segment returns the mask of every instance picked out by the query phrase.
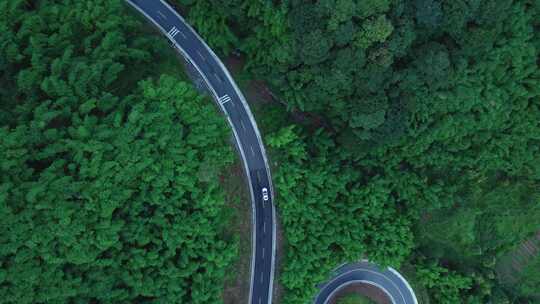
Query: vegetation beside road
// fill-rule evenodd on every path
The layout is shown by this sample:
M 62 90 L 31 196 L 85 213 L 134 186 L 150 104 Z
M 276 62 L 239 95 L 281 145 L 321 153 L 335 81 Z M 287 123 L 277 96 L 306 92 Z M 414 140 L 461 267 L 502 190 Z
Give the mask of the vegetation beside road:
M 169 48 L 161 36 L 145 34 L 148 26 L 129 15 L 122 1 L 100 0 L 78 1 L 4 1 L 0 3 L 0 213 L 0 303 L 217 303 L 221 302 L 225 277 L 238 253 L 238 240 L 225 232 L 231 216 L 226 212 L 225 193 L 220 186 L 218 177 L 233 161 L 233 152 L 228 140 L 230 134 L 226 122 L 209 99 L 199 95 L 191 85 L 176 77 L 165 75 L 161 50 Z
M 335 303 L 338 304 L 374 304 L 376 303 L 367 298 L 363 296 L 354 294 L 350 294 L 352 295 L 348 295 L 341 298 Z
M 494 271 L 495 261 L 540 228 L 540 74 L 537 61 L 540 44 L 540 9 L 538 0 L 466 0 L 450 1 L 428 0 L 378 0 L 266 1 L 229 0 L 213 6 L 210 0 L 176 0 L 200 33 L 223 55 L 238 47 L 245 55 L 247 70 L 256 78 L 263 80 L 287 106 L 280 111 L 276 105 L 269 106 L 261 122 L 266 130 L 272 130 L 266 139 L 273 160 L 279 162 L 274 176 L 279 195 L 276 201 L 287 239 L 285 264 L 280 279 L 285 288 L 284 303 L 306 303 L 314 296 L 316 284 L 325 279 L 329 270 L 342 262 L 365 256 L 378 263 L 398 267 L 403 261 L 416 266 L 415 278 L 428 290 L 434 303 L 530 302 L 534 300 L 526 293 L 501 287 Z M 292 121 L 300 113 L 309 118 L 301 123 Z
M 211 0 L 175 0 L 211 46 L 225 55 L 238 47 L 246 57 L 246 70 L 252 78 L 263 80 L 285 104 L 264 105 L 263 124 L 272 161 L 277 163 L 273 178 L 279 194 L 276 201 L 285 239 L 284 267 L 279 279 L 284 288 L 283 303 L 308 303 L 330 270 L 343 262 L 366 257 L 382 265 L 415 265 L 415 281 L 427 289 L 432 303 L 533 303 L 538 285 L 538 261 L 533 260 L 518 277 L 522 287 L 509 288 L 500 285 L 493 268 L 497 260 L 540 228 L 540 72 L 538 66 L 540 43 L 540 2 L 531 0 L 368 0 L 272 1 L 226 0 L 217 5 Z M 236 259 L 239 244 L 224 228 L 230 218 L 224 210 L 225 194 L 218 185 L 219 174 L 233 159 L 225 123 L 209 100 L 200 98 L 191 86 L 174 76 L 162 59 L 168 43 L 159 35 L 149 34 L 147 23 L 132 16 L 120 0 L 53 0 L 27 1 L 9 0 L 0 2 L 0 212 L 0 303 L 77 302 L 159 302 L 220 303 L 226 274 Z

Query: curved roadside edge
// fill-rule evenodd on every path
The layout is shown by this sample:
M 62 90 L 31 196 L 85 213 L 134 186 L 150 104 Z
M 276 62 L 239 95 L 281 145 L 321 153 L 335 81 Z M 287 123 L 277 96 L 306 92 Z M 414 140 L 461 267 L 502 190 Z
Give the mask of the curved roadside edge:
M 327 304 L 338 291 L 346 287 L 355 283 L 365 283 L 377 287 L 388 296 L 392 303 L 419 304 L 416 295 L 407 280 L 396 270 L 390 267 L 380 270 L 379 271 L 378 266 L 365 259 L 364 259 L 359 262 L 353 263 L 344 263 L 335 268 L 332 272 L 334 274 L 327 281 L 319 285 L 319 291 L 313 299 L 312 303 L 317 304 Z M 394 295 L 387 288 L 376 282 L 365 279 L 354 279 L 348 280 L 334 287 L 325 298 L 320 298 L 322 292 L 335 281 L 358 271 L 362 271 L 379 275 L 389 281 L 391 287 L 399 291 L 400 298 L 398 302 Z M 403 295 L 404 291 L 411 299 L 409 302 Z M 385 275 L 385 272 L 392 275 L 390 276 Z M 392 277 L 397 280 L 395 283 Z M 405 290 L 401 287 L 404 286 Z
M 418 301 L 416 295 L 414 291 L 407 280 L 396 270 L 390 267 L 388 267 L 388 270 L 398 277 L 399 277 L 401 281 L 402 281 L 408 290 L 409 292 L 413 297 L 414 304 L 418 304 Z
M 372 282 L 367 280 L 351 280 L 339 286 L 331 292 L 324 302 L 324 304 L 326 304 L 333 298 L 334 294 L 338 292 L 348 286 L 353 284 L 362 283 L 370 285 L 380 289 L 390 299 L 392 303 L 396 303 L 393 297 L 390 293 L 387 292 L 387 290 L 377 283 Z
M 125 0 L 128 4 L 152 22 L 173 45 L 190 64 L 196 69 L 203 79 L 206 86 L 220 109 L 225 115 L 234 135 L 237 147 L 240 152 L 245 173 L 248 181 L 252 204 L 252 248 L 251 271 L 249 300 L 251 303 L 253 290 L 256 244 L 256 220 L 255 213 L 256 203 L 246 158 L 241 145 L 240 139 L 228 114 L 224 107 L 219 101 L 219 97 L 206 76 L 191 57 L 175 40 L 170 38 L 166 31 L 147 14 L 130 0 Z M 169 8 L 192 32 L 202 43 L 218 64 L 232 85 L 240 99 L 254 129 L 264 161 L 272 199 L 272 248 L 271 269 L 268 294 L 268 304 L 272 304 L 273 292 L 273 284 L 275 268 L 276 238 L 276 223 L 275 198 L 269 165 L 265 150 L 260 133 L 252 113 L 245 98 L 225 66 L 220 59 L 185 19 L 181 16 L 166 1 L 158 0 L 163 4 Z
M 276 198 L 272 181 L 270 168 L 266 152 L 259 129 L 248 104 L 244 96 L 222 61 L 200 36 L 183 17 L 178 14 L 175 9 L 170 6 L 167 2 L 160 0 L 165 5 L 180 19 L 181 19 L 203 44 L 216 61 L 232 85 L 240 99 L 253 127 L 261 150 L 265 165 L 267 176 L 269 183 L 272 201 L 272 219 L 273 223 L 272 228 L 272 249 L 271 268 L 269 288 L 269 295 L 268 304 L 272 304 L 273 290 L 273 284 L 275 268 L 276 238 L 276 217 L 275 204 Z M 252 257 L 251 270 L 252 275 L 250 286 L 250 301 L 252 296 L 252 291 L 254 279 L 255 252 L 256 230 L 255 227 L 252 231 L 252 241 L 253 245 L 252 252 Z M 255 200 L 252 192 L 252 217 L 254 224 L 255 222 Z M 214 91 L 214 100 L 219 104 L 218 100 L 219 96 Z M 249 181 L 249 173 L 246 168 L 246 173 Z M 252 191 L 251 182 L 250 180 L 250 193 Z M 206 77 L 204 82 L 209 83 Z M 232 122 L 228 119 L 231 126 L 232 126 Z M 247 163 L 244 157 L 244 164 Z M 236 141 L 239 141 L 238 136 Z M 222 110 L 225 112 L 224 107 Z M 199 70 L 201 74 L 203 73 Z

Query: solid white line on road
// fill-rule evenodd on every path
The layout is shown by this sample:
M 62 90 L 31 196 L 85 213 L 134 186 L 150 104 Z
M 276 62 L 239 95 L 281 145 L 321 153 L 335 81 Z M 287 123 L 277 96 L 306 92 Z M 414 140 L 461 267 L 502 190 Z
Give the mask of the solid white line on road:
M 157 11 L 158 13 L 162 18 L 162 19 L 167 20 L 167 18 L 165 14 L 164 14 L 159 10 Z
M 167 34 L 171 39 L 175 37 L 179 32 L 180 34 L 180 30 L 178 30 L 174 25 L 167 33 Z
M 388 277 L 382 273 L 373 271 L 368 269 L 353 269 L 342 273 L 335 277 L 331 280 L 325 283 L 325 284 L 321 289 L 325 288 L 333 282 L 337 280 L 342 277 L 354 272 L 367 272 L 372 274 L 378 276 L 382 277 L 388 281 L 397 290 L 402 299 L 406 302 L 406 300 L 399 287 Z M 391 294 L 390 292 L 385 289 L 382 290 L 387 294 Z M 324 303 L 325 304 L 332 298 L 328 297 Z M 392 301 L 393 304 L 396 301 Z M 335 292 L 336 290 L 332 291 Z
M 232 100 L 227 94 L 226 95 L 222 95 L 224 96 L 219 97 L 219 101 L 221 105 L 223 105 L 228 102 Z
M 333 299 L 335 293 L 341 290 L 347 286 L 357 283 L 362 283 L 374 286 L 383 292 L 390 299 L 390 303 L 396 303 L 395 299 L 394 298 L 384 287 L 377 283 L 367 280 L 352 280 L 344 283 L 335 288 L 326 299 L 323 304 L 325 304 L 329 303 L 329 300 Z
M 251 149 L 252 156 L 255 156 L 255 152 L 254 151 L 253 146 L 250 146 L 250 151 Z
M 416 295 L 413 290 L 408 281 L 398 272 L 394 269 L 390 267 L 388 267 L 388 270 L 392 272 L 395 275 L 401 280 L 403 281 L 410 293 L 413 298 L 413 300 L 414 304 L 418 304 L 418 299 L 417 301 Z
M 225 68 L 223 64 L 219 59 L 206 44 L 190 26 L 186 23 L 186 31 L 188 31 L 190 36 L 195 36 L 195 39 L 199 39 L 208 50 L 211 57 L 216 59 L 218 64 L 225 72 L 225 77 L 232 82 L 233 87 L 236 92 L 240 94 L 240 102 L 239 106 L 245 107 L 248 111 L 249 120 L 254 122 L 254 119 L 244 98 L 241 94 L 238 88 Z M 188 61 L 192 63 L 198 71 L 202 74 L 205 81 L 210 87 L 211 92 L 216 96 L 219 97 L 211 86 L 210 83 L 192 58 L 184 49 L 180 47 L 175 39 L 171 39 L 174 45 Z M 136 4 L 137 0 L 125 0 L 154 24 L 162 30 L 164 34 L 168 37 L 167 30 L 164 28 Z M 274 262 L 275 242 L 275 227 L 272 225 L 273 231 L 272 256 L 272 260 L 269 285 L 272 286 L 274 274 Z M 255 261 L 255 255 L 252 256 L 251 279 L 249 298 L 252 299 L 255 279 L 254 269 Z M 160 2 L 164 5 L 179 19 L 184 23 L 184 19 L 164 0 L 156 0 L 156 2 Z M 261 144 L 260 135 L 256 127 L 255 130 L 259 144 Z M 252 192 L 252 208 L 255 209 L 255 200 Z M 256 237 L 254 237 L 252 243 L 253 252 L 255 249 L 255 243 Z M 272 300 L 272 294 L 270 293 L 268 297 L 270 303 Z M 268 162 L 265 156 L 265 167 L 268 168 Z M 179 33 L 186 39 L 189 38 L 182 32 Z M 261 304 L 262 300 L 259 296 L 259 303 Z M 232 126 L 232 122 L 229 118 L 229 121 Z M 249 176 L 249 172 L 246 170 L 247 175 Z M 272 217 L 274 218 L 274 213 L 272 213 Z M 252 235 L 256 236 L 253 232 Z

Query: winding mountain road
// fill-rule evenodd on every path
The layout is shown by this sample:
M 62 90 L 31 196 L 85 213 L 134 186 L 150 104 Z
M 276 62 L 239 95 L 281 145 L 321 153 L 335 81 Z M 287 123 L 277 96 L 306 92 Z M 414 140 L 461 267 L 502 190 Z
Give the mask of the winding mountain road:
M 276 242 L 275 208 L 273 202 L 274 195 L 268 162 L 260 134 L 247 102 L 226 68 L 216 55 L 190 25 L 168 4 L 163 0 L 126 0 L 126 2 L 139 12 L 168 38 L 173 46 L 200 75 L 212 96 L 226 117 L 233 132 L 237 147 L 240 154 L 249 185 L 252 204 L 252 249 L 251 276 L 249 304 L 271 304 L 275 264 Z M 336 272 L 336 276 L 323 286 L 314 301 L 315 304 L 327 303 L 333 294 L 348 285 L 357 282 L 367 283 L 381 288 L 397 304 L 418 304 L 413 292 L 403 277 L 393 270 L 380 270 L 375 265 L 365 262 L 342 266 Z M 267 189 L 269 193 L 265 200 L 262 189 Z
M 233 131 L 237 146 L 241 156 L 249 185 L 253 211 L 252 228 L 253 251 L 251 267 L 250 304 L 272 304 L 272 291 L 276 249 L 275 212 L 273 201 L 273 190 L 269 168 L 263 144 L 255 121 L 245 99 L 227 70 L 221 61 L 194 30 L 172 7 L 162 0 L 125 0 L 151 22 L 170 40 L 173 45 L 194 68 L 199 72 L 211 94 L 225 115 Z M 263 187 L 269 191 L 267 201 L 263 200 Z

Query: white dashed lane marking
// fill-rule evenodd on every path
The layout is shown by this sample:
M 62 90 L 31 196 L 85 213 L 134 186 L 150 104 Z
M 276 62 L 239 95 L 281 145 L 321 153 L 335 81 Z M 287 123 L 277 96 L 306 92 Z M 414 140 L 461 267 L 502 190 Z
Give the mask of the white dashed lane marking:
M 158 10 L 158 13 L 163 20 L 167 20 L 167 19 L 166 15 L 162 13 L 162 12 Z
M 206 61 L 206 59 L 204 55 L 199 52 L 201 51 L 198 50 L 196 51 L 200 58 L 204 61 Z
M 214 73 L 214 75 L 218 80 L 219 82 L 223 83 L 223 81 L 220 76 L 216 73 Z

